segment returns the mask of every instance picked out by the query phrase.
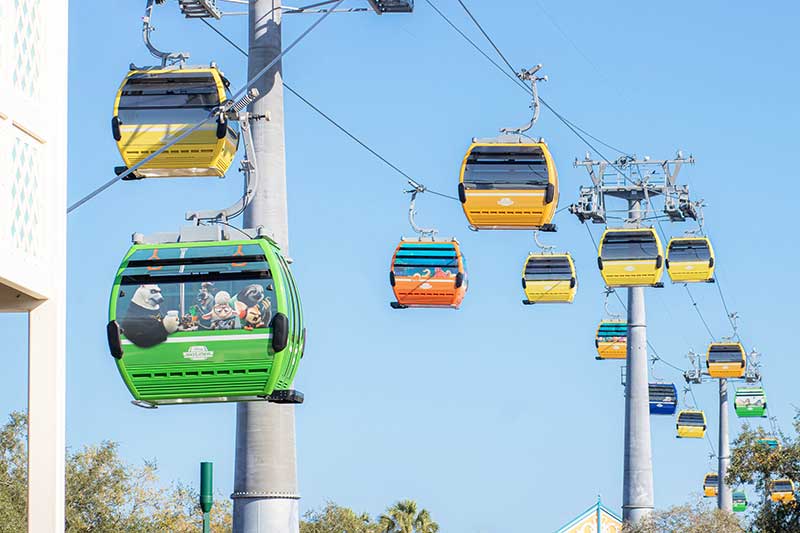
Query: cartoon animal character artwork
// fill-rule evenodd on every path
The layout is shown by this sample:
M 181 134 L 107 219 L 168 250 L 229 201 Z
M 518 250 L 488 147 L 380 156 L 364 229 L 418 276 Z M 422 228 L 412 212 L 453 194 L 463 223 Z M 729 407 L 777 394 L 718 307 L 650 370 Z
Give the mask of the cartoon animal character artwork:
M 169 311 L 164 317 L 159 310 L 164 300 L 160 286 L 153 284 L 139 285 L 136 290 L 125 314 L 120 320 L 120 326 L 125 337 L 136 345 L 143 348 L 152 347 L 165 341 L 169 335 L 178 330 L 180 319 L 177 311 Z
M 214 297 L 214 305 L 210 314 L 203 317 L 210 318 L 211 330 L 226 330 L 237 329 L 241 326 L 240 319 L 233 306 L 230 294 L 226 291 L 218 291 Z
M 266 296 L 266 292 L 263 286 L 256 284 L 250 284 L 241 289 L 232 300 L 233 304 L 240 318 L 244 324 L 244 329 L 251 330 L 257 328 L 264 328 L 271 318 L 271 302 Z
M 266 327 L 271 318 L 271 304 L 270 300 L 266 298 L 257 303 L 257 304 L 246 309 L 244 319 L 244 329 L 249 330 Z
M 433 279 L 454 279 L 457 274 L 448 269 L 446 270 L 439 267 L 435 267 L 434 276 L 433 274 Z
M 242 319 L 247 309 L 251 307 L 256 306 L 265 299 L 265 291 L 264 287 L 258 284 L 250 284 L 241 289 L 233 298 L 233 305 Z
M 427 269 L 419 269 L 415 272 L 413 273 L 412 277 L 417 279 L 424 278 L 430 278 L 431 276 L 431 270 L 426 268 Z
M 197 295 L 195 303 L 190 310 L 196 324 L 199 329 L 211 329 L 211 324 L 210 317 L 214 304 L 214 284 L 211 282 L 203 282 Z
M 198 327 L 195 321 L 195 317 L 190 313 L 186 313 L 180 318 L 179 331 L 197 331 Z

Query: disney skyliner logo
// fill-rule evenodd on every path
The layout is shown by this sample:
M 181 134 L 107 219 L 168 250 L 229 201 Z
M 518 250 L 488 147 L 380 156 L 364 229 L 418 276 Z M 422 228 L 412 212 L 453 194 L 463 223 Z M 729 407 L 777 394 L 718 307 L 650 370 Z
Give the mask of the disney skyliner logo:
M 210 350 L 205 346 L 191 346 L 187 351 L 183 352 L 184 358 L 189 360 L 196 361 L 203 361 L 212 358 L 214 354 L 214 352 Z

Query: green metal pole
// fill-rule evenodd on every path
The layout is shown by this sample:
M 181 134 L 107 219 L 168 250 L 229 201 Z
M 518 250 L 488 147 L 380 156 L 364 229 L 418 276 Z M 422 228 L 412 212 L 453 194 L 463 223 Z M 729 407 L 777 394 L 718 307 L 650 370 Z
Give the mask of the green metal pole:
M 213 504 L 213 463 L 209 462 L 201 462 L 200 469 L 201 478 L 199 503 L 203 514 L 203 533 L 210 533 L 210 514 Z

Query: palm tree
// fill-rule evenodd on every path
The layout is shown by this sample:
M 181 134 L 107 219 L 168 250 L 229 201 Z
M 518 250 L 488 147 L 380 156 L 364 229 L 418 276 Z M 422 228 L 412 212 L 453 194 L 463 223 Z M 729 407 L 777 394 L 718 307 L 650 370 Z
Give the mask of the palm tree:
M 380 516 L 379 520 L 379 524 L 383 533 L 436 533 L 440 530 L 438 524 L 432 520 L 430 514 L 427 510 L 423 509 L 418 512 L 416 502 L 412 500 L 401 500 L 387 510 L 385 514 Z
M 426 509 L 422 509 L 416 517 L 414 526 L 416 533 L 437 533 L 439 530 L 439 525 L 433 521 L 429 513 Z

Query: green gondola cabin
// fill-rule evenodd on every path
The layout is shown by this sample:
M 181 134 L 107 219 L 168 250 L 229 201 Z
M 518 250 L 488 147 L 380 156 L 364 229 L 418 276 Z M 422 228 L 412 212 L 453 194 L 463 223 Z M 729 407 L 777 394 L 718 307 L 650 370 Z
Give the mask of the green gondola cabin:
M 764 389 L 760 387 L 743 387 L 736 390 L 734 403 L 737 416 L 741 418 L 750 417 L 766 417 L 767 403 Z
M 118 271 L 111 294 L 108 333 L 109 346 L 121 375 L 137 404 L 150 407 L 167 404 L 267 400 L 283 403 L 300 403 L 301 395 L 290 389 L 304 349 L 305 333 L 299 294 L 286 261 L 273 241 L 261 238 L 253 240 L 156 244 L 134 244 L 125 256 Z

